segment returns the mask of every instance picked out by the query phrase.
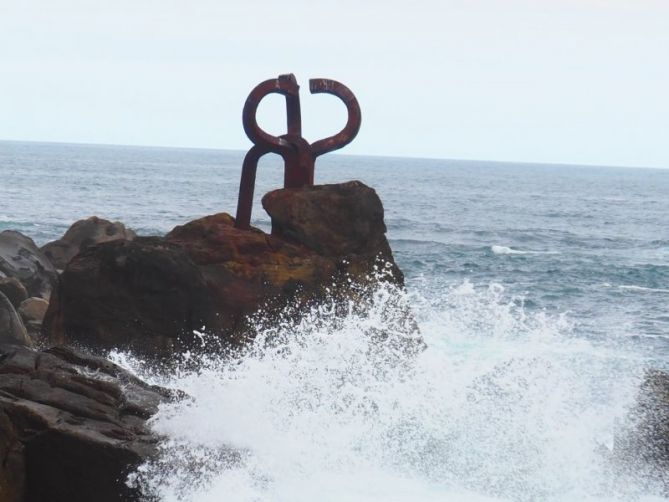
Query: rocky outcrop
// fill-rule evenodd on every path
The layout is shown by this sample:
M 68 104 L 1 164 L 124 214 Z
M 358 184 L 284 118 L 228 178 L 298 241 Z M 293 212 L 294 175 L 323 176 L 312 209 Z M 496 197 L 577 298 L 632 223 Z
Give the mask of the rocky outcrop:
M 384 279 L 401 284 L 404 278 L 394 262 L 385 234 L 382 205 L 375 192 L 360 182 L 273 191 L 265 197 L 264 204 L 273 219 L 274 236 L 256 229 L 242 230 L 235 228 L 233 218 L 225 213 L 208 216 L 177 227 L 164 238 L 138 238 L 133 241 L 116 241 L 90 246 L 75 256 L 65 269 L 44 321 L 44 328 L 54 343 L 76 342 L 105 349 L 121 347 L 161 356 L 171 356 L 175 350 L 198 347 L 200 340 L 192 331 L 205 329 L 227 345 L 237 346 L 253 333 L 245 320 L 260 309 L 270 314 L 281 309 L 289 302 L 299 306 L 345 289 L 349 281 L 366 282 L 377 264 L 391 262 Z
M 135 232 L 126 228 L 121 222 L 113 222 L 94 216 L 87 219 L 77 221 L 69 228 L 62 238 L 45 245 L 40 249 L 57 269 L 63 270 L 68 262 L 83 249 L 91 245 L 116 240 L 133 240 L 136 236 Z
M 13 277 L 20 281 L 27 290 L 29 295 L 49 299 L 51 292 L 57 281 L 57 272 L 45 255 L 38 249 L 33 240 L 15 231 L 7 230 L 0 233 L 0 277 Z
M 139 494 L 125 483 L 127 475 L 155 453 L 158 439 L 147 429 L 146 420 L 157 412 L 158 404 L 173 397 L 167 390 L 147 385 L 109 361 L 62 348 L 39 351 L 14 345 L 0 343 L 0 502 L 29 502 L 38 501 L 61 502 L 98 502 L 139 500 Z
M 0 343 L 9 343 L 28 346 L 32 346 L 32 342 L 20 317 L 7 297 L 0 291 Z

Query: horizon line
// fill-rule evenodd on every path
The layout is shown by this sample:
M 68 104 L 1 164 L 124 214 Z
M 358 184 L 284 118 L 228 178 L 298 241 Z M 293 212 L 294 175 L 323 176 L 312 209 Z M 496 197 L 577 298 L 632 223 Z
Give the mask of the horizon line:
M 498 164 L 512 164 L 550 166 L 572 168 L 630 169 L 651 170 L 667 170 L 669 167 L 617 165 L 593 164 L 584 163 L 580 164 L 556 162 L 500 160 L 465 158 L 455 158 L 420 156 L 364 154 L 354 154 L 334 151 L 329 154 L 353 157 L 365 157 L 395 159 L 405 159 L 434 161 L 483 163 Z M 243 153 L 247 151 L 243 149 L 215 147 L 189 146 L 177 146 L 133 144 L 103 143 L 68 141 L 26 140 L 6 139 L 0 138 L 0 143 L 27 143 L 57 145 L 65 145 L 89 147 L 143 148 L 173 150 L 193 150 L 235 152 Z

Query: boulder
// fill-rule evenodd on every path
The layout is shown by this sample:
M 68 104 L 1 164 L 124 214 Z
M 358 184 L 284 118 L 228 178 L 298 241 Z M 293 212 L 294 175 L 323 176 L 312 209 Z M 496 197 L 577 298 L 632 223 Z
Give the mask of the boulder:
M 302 244 L 322 256 L 333 258 L 348 263 L 348 273 L 360 278 L 371 272 L 377 263 L 390 264 L 388 279 L 398 283 L 403 283 L 403 274 L 395 264 L 391 249 L 385 235 L 387 230 L 384 221 L 384 208 L 375 190 L 358 181 L 352 181 L 347 183 L 312 186 L 292 189 L 281 189 L 270 192 L 263 197 L 262 202 L 263 206 L 272 219 L 272 234 L 290 242 Z
M 18 308 L 22 301 L 29 297 L 27 290 L 19 280 L 13 277 L 5 278 L 0 279 L 0 292 L 5 294 L 15 308 Z
M 20 305 L 18 312 L 25 321 L 42 321 L 50 303 L 42 298 L 32 297 L 23 301 Z
M 272 220 L 272 233 L 276 236 L 302 244 L 323 256 L 342 256 L 372 253 L 383 253 L 388 259 L 392 257 L 385 235 L 384 211 L 381 201 L 374 190 L 358 181 L 352 181 L 348 183 L 311 186 L 300 188 L 275 190 L 262 197 L 262 204 Z
M 0 291 L 0 343 L 6 343 L 31 346 L 32 342 L 20 317 L 7 297 Z
M 148 385 L 122 369 L 106 360 L 63 348 L 41 351 L 0 343 L 0 477 L 0 502 L 44 501 L 55 502 L 125 501 L 141 499 L 138 492 L 126 485 L 126 477 L 138 466 L 154 456 L 159 439 L 148 430 L 146 422 L 157 410 L 159 404 L 176 397 L 167 390 Z
M 44 320 L 44 329 L 52 343 L 65 344 L 76 342 L 94 348 L 105 349 L 122 348 L 148 354 L 169 356 L 184 346 L 194 346 L 199 340 L 192 330 L 200 330 L 204 325 L 216 330 L 221 323 L 208 287 L 200 270 L 180 247 L 157 237 L 139 237 L 134 240 L 118 240 L 87 247 L 74 257 L 63 272 Z
M 75 222 L 66 232 L 62 238 L 44 245 L 41 250 L 56 268 L 62 270 L 72 258 L 78 254 L 80 250 L 91 245 L 116 240 L 132 240 L 137 236 L 132 230 L 128 229 L 120 222 L 113 222 L 94 216 L 89 218 Z
M 29 295 L 49 299 L 50 294 L 58 279 L 56 270 L 47 258 L 37 247 L 33 240 L 15 231 L 7 230 L 0 233 L 0 272 L 6 277 L 13 277 L 20 281 L 25 287 Z
M 39 339 L 44 317 L 50 303 L 41 298 L 36 297 L 32 297 L 23 301 L 19 307 L 18 311 L 29 333 L 34 340 Z

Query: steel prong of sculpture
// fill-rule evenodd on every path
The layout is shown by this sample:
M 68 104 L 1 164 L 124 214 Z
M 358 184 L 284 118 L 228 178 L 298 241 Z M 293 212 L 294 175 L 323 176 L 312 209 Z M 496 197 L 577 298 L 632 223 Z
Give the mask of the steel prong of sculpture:
M 348 117 L 345 127 L 338 133 L 310 144 L 302 137 L 299 86 L 293 74 L 288 74 L 262 82 L 251 91 L 245 103 L 242 116 L 245 134 L 255 144 L 247 153 L 243 162 L 235 226 L 239 229 L 250 229 L 250 224 L 256 175 L 259 159 L 268 152 L 280 155 L 284 161 L 284 188 L 297 188 L 314 185 L 315 158 L 323 154 L 342 148 L 355 138 L 359 130 L 361 122 L 361 111 L 357 100 L 349 88 L 337 81 L 322 78 L 310 80 L 310 90 L 311 94 L 324 93 L 334 95 L 343 101 L 347 109 Z M 278 137 L 265 132 L 257 123 L 257 109 L 263 98 L 272 93 L 282 94 L 286 98 L 287 133 Z

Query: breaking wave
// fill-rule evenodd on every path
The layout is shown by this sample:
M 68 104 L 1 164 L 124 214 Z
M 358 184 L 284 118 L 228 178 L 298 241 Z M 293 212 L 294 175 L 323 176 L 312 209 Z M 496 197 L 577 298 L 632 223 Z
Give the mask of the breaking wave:
M 527 252 L 510 248 L 505 246 L 494 245 L 491 246 L 491 250 L 494 254 L 499 255 L 511 255 L 516 254 L 520 255 L 527 254 Z
M 669 294 L 669 289 L 653 288 L 634 285 L 622 285 L 618 288 L 625 290 L 638 292 L 659 293 Z
M 555 255 L 560 253 L 554 251 L 534 251 L 518 250 L 510 247 L 497 245 L 493 245 L 490 249 L 494 255 Z
M 596 345 L 578 335 L 568 317 L 526 311 L 522 299 L 509 297 L 502 285 L 476 286 L 467 281 L 426 298 L 385 285 L 372 290 L 365 306 L 352 302 L 343 314 L 332 302 L 314 307 L 297 322 L 288 315 L 279 324 L 257 320 L 258 338 L 244 355 L 206 356 L 194 362 L 194 355 L 184 354 L 184 366 L 168 374 L 142 375 L 157 383 L 184 390 L 190 398 L 163 406 L 151 423 L 155 431 L 165 437 L 158 460 L 144 465 L 128 480 L 154 499 L 166 501 L 399 501 L 560 501 L 625 499 L 654 500 L 639 488 L 643 482 L 630 473 L 622 483 L 609 461 L 615 430 L 633 400 L 644 364 L 642 357 L 612 343 Z M 422 350 L 411 318 L 406 315 L 410 305 L 427 347 Z M 115 359 L 139 371 L 140 363 L 121 353 Z

